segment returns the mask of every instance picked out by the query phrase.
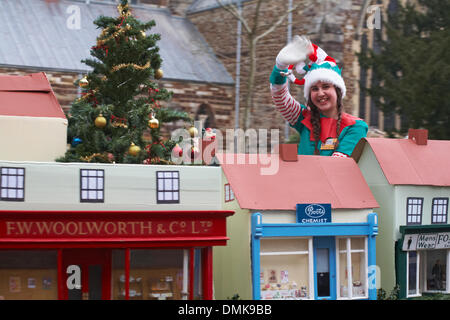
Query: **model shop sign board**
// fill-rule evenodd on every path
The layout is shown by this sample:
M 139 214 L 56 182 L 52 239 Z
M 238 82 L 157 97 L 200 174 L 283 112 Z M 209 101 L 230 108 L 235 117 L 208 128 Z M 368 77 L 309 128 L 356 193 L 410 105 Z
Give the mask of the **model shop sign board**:
M 450 248 L 450 232 L 445 233 L 435 233 L 413 234 L 406 234 L 403 241 L 403 248 L 402 246 L 403 251 L 429 250 L 430 249 L 446 249 Z
M 299 223 L 331 223 L 331 204 L 296 204 L 297 222 Z

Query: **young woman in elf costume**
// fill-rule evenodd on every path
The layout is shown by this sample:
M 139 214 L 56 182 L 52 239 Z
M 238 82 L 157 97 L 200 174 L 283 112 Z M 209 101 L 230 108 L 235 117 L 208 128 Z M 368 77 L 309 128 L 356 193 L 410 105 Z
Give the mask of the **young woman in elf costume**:
M 346 93 L 346 87 L 339 68 L 334 59 L 330 57 L 320 48 L 310 42 L 307 38 L 296 36 L 293 41 L 283 48 L 277 56 L 275 66 L 270 77 L 272 97 L 276 108 L 289 123 L 294 128 L 300 133 L 300 141 L 297 154 L 308 155 L 319 155 L 343 157 L 349 157 L 358 141 L 367 135 L 368 127 L 364 121 L 344 112 L 342 101 Z M 304 85 L 304 95 L 307 102 L 307 106 L 302 105 L 293 98 L 289 92 L 287 82 L 287 77 L 295 84 Z M 293 67 L 300 74 L 305 73 L 303 80 L 296 79 L 292 72 Z

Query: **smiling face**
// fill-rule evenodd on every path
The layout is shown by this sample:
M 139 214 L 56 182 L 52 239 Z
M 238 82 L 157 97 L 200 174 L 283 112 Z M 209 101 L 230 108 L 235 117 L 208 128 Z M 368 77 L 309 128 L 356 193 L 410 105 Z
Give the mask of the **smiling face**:
M 333 84 L 326 82 L 318 81 L 311 87 L 310 92 L 310 97 L 311 101 L 319 110 L 322 114 L 328 117 L 336 119 L 338 114 L 337 107 L 337 95 L 336 90 Z

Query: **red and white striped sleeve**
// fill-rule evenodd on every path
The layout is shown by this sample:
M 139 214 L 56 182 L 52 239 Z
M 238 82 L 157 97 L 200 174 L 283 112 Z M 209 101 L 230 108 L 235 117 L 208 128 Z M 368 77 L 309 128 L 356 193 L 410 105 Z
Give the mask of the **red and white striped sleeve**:
M 302 111 L 302 108 L 299 102 L 294 99 L 291 95 L 289 91 L 287 83 L 282 85 L 272 85 L 271 88 L 272 98 L 276 108 L 281 114 L 285 120 L 289 122 L 293 127 L 299 118 Z
M 349 157 L 348 155 L 341 152 L 336 151 L 330 156 L 335 157 L 347 158 Z

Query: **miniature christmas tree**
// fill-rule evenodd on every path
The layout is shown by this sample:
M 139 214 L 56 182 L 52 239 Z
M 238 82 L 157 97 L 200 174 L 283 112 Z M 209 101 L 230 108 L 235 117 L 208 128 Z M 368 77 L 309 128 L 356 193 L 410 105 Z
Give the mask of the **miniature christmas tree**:
M 88 59 L 81 61 L 94 69 L 77 83 L 83 89 L 82 96 L 73 103 L 69 115 L 68 139 L 71 146 L 63 158 L 56 160 L 64 162 L 104 162 L 127 163 L 170 163 L 172 149 L 178 141 L 163 138 L 160 130 L 163 123 L 181 120 L 193 122 L 187 113 L 161 106 L 160 101 L 170 100 L 172 93 L 163 88 L 159 88 L 157 80 L 163 76 L 157 41 L 161 39 L 159 34 L 145 34 L 156 24 L 153 20 L 143 24 L 132 15 L 127 0 L 122 0 L 118 7 L 119 14 L 117 18 L 101 16 L 93 22 L 102 30 L 95 46 L 91 47 L 91 55 L 97 59 Z M 144 137 L 145 132 L 150 139 Z

